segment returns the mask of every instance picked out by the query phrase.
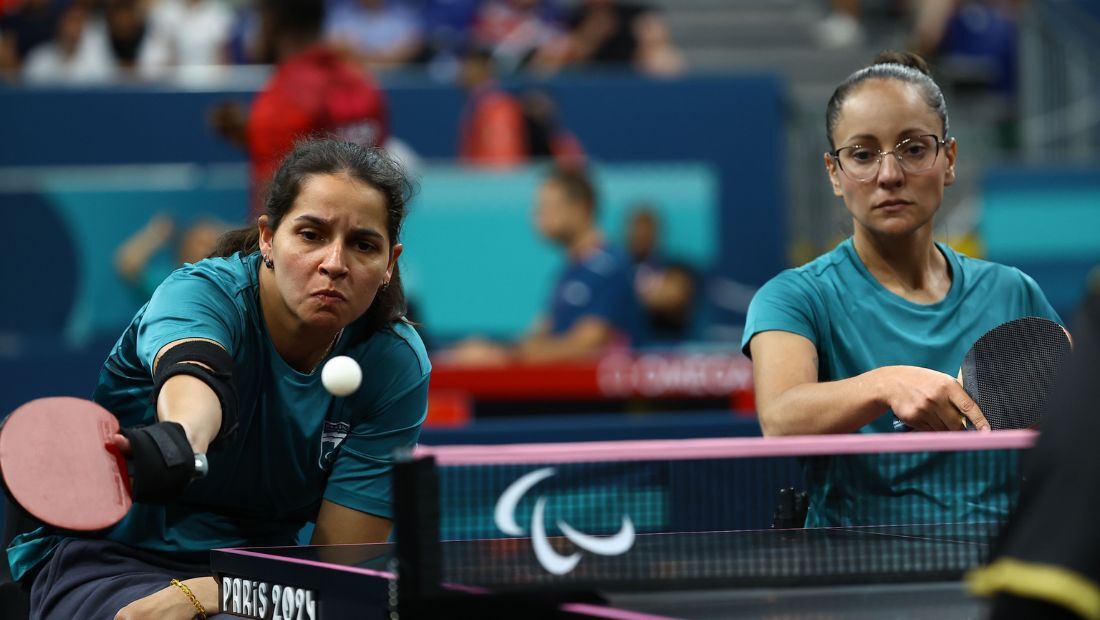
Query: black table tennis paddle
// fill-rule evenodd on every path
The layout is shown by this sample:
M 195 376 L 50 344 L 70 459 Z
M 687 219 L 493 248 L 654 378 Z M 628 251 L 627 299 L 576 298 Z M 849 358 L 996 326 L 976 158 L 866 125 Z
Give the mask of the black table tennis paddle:
M 981 336 L 965 354 L 957 379 L 982 411 L 992 430 L 1021 429 L 1034 429 L 1039 427 L 1046 404 L 1060 370 L 1072 351 L 1071 341 L 1065 329 L 1053 321 L 1039 317 L 1024 317 L 1001 324 Z M 911 430 L 902 421 L 894 419 L 894 430 Z M 971 428 L 969 421 L 964 418 L 964 426 Z

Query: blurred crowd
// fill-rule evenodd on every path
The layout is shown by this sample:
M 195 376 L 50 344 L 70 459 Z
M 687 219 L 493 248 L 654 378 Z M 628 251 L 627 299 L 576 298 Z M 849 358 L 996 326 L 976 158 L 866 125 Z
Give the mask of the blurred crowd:
M 869 9 L 872 14 L 876 4 L 885 4 L 890 20 L 908 25 L 904 46 L 934 62 L 940 79 L 979 87 L 1005 97 L 1012 97 L 1016 88 L 1019 21 L 1023 0 L 924 0 L 920 2 L 899 2 L 871 3 L 864 0 L 828 0 L 826 14 L 813 31 L 816 42 L 823 50 L 866 45 L 874 36 L 865 14 Z
M 391 133 L 389 99 L 373 75 L 392 68 L 417 67 L 442 82 L 458 84 L 465 92 L 454 159 L 463 165 L 501 169 L 533 162 L 552 162 L 566 176 L 583 174 L 589 163 L 582 138 L 569 129 L 548 92 L 516 89 L 506 78 L 517 73 L 549 74 L 574 68 L 618 68 L 656 76 L 675 76 L 684 70 L 683 55 L 673 43 L 662 11 L 632 0 L 0 0 L 0 79 L 33 83 L 90 85 L 162 78 L 180 70 L 219 68 L 237 65 L 276 65 L 251 104 L 233 100 L 220 103 L 208 115 L 213 130 L 246 152 L 251 166 L 251 218 L 262 213 L 265 188 L 276 165 L 298 137 L 315 132 L 331 133 L 360 143 L 403 151 L 407 167 L 417 155 Z M 624 243 L 611 242 L 594 225 L 595 200 L 563 200 L 564 226 L 582 240 L 600 240 L 564 253 L 583 276 L 586 262 L 613 254 L 631 283 L 628 303 L 640 310 L 636 326 L 608 325 L 635 342 L 671 342 L 699 335 L 700 302 L 709 286 L 704 271 L 663 254 L 661 209 L 641 203 L 631 209 Z M 886 2 L 898 12 L 898 22 L 912 25 L 909 46 L 941 61 L 962 55 L 985 60 L 986 86 L 1009 97 L 1014 94 L 1017 0 L 931 0 L 923 3 Z M 143 298 L 170 268 L 202 256 L 225 225 L 212 221 L 173 222 L 161 213 L 124 243 L 116 257 L 117 273 Z M 856 0 L 820 0 L 825 16 L 814 32 L 820 49 L 862 45 L 875 20 L 866 19 L 877 5 Z M 485 346 L 461 349 L 480 361 Z M 616 340 L 601 332 L 592 340 L 601 344 Z M 578 290 L 565 275 L 560 290 Z M 592 290 L 611 289 L 593 276 Z M 570 331 L 564 328 L 547 332 L 560 336 Z
M 549 73 L 576 66 L 630 67 L 649 74 L 669 75 L 681 72 L 684 60 L 671 41 L 661 12 L 639 3 L 613 0 L 307 0 L 325 2 L 324 40 L 357 63 L 373 70 L 419 64 L 443 82 L 457 78 L 463 56 L 474 49 L 487 55 L 499 75 L 525 70 Z M 180 68 L 215 67 L 237 64 L 269 64 L 258 41 L 260 25 L 255 0 L 0 0 L 0 75 L 14 81 L 90 84 L 131 79 L 155 79 Z

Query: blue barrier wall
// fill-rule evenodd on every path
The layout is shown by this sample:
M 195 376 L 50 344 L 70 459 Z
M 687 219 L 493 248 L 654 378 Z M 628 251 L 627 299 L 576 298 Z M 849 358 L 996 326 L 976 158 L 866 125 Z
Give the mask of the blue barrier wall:
M 759 285 L 786 265 L 785 228 L 783 89 L 777 78 L 769 74 L 653 80 L 630 75 L 609 74 L 590 76 L 566 76 L 547 81 L 508 83 L 515 91 L 537 86 L 556 99 L 565 124 L 579 137 L 593 160 L 619 162 L 706 162 L 720 179 L 717 272 L 743 282 Z M 220 140 L 205 125 L 210 106 L 227 99 L 250 100 L 249 92 L 134 86 L 87 90 L 0 87 L 0 167 L 153 163 L 210 163 L 243 161 L 243 155 Z M 382 81 L 389 98 L 393 132 L 426 159 L 453 158 L 464 96 L 458 89 L 411 76 L 386 76 Z

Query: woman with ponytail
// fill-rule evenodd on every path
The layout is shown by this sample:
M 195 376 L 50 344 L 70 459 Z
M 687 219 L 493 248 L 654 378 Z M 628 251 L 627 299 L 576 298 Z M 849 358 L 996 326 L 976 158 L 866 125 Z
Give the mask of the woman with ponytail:
M 313 544 L 385 542 L 391 530 L 390 458 L 395 448 L 415 446 L 426 411 L 430 366 L 421 339 L 403 316 L 405 303 L 397 261 L 403 250 L 399 237 L 411 188 L 402 170 L 384 152 L 334 140 L 316 139 L 298 143 L 278 168 L 257 226 L 225 234 L 212 257 L 183 267 L 166 279 L 120 338 L 103 367 L 93 399 L 117 416 L 124 430 L 113 442 L 134 464 L 134 505 L 126 518 L 97 538 L 70 538 L 41 529 L 17 540 L 8 551 L 14 574 L 32 585 L 32 616 L 76 618 L 202 618 L 219 612 L 218 587 L 208 565 L 210 548 L 296 544 L 305 524 L 314 521 Z M 351 356 L 363 370 L 362 384 L 352 393 L 335 397 L 320 383 L 320 367 L 333 356 Z M 173 482 L 169 473 L 141 464 L 163 460 L 165 443 L 178 451 L 208 454 L 207 476 Z
M 780 273 L 759 290 L 749 308 L 742 344 L 744 352 L 752 358 L 759 419 L 765 435 L 963 430 L 962 418 L 981 431 L 990 428 L 978 407 L 954 378 L 968 347 L 990 328 L 1025 315 L 1061 321 L 1033 279 L 1014 268 L 971 258 L 933 240 L 934 221 L 947 187 L 954 183 L 959 146 L 950 134 L 946 101 L 923 60 L 914 54 L 886 52 L 839 84 L 828 103 L 825 118 L 830 151 L 824 154 L 824 166 L 834 194 L 841 198 L 852 219 L 853 235 L 829 252 L 803 266 Z M 998 475 L 974 485 L 965 496 L 944 497 L 934 478 L 942 479 L 947 456 L 917 456 L 889 471 L 871 459 L 826 459 L 809 468 L 810 504 L 807 526 L 888 523 L 898 514 L 920 514 L 950 522 L 1003 518 L 1007 468 L 997 469 Z

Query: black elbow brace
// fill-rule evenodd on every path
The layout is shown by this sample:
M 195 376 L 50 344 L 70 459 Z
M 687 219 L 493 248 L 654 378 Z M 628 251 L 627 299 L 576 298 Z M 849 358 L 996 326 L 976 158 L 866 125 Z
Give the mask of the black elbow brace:
M 227 351 L 220 346 L 209 341 L 195 340 L 175 345 L 162 354 L 156 365 L 152 399 L 155 408 L 163 384 L 172 376 L 181 375 L 190 375 L 203 381 L 214 391 L 218 398 L 221 408 L 221 426 L 209 449 L 213 450 L 231 438 L 237 430 L 237 397 L 233 376 L 234 361 Z

